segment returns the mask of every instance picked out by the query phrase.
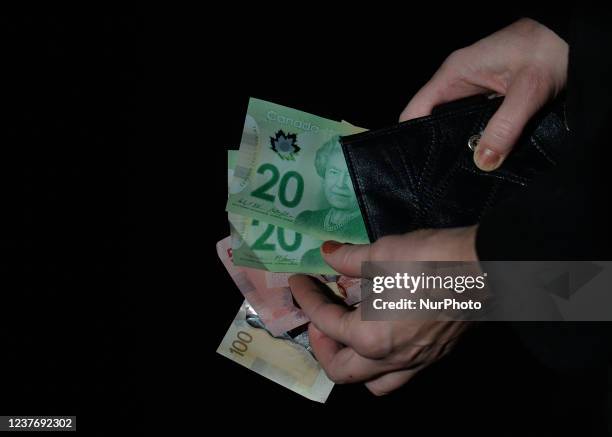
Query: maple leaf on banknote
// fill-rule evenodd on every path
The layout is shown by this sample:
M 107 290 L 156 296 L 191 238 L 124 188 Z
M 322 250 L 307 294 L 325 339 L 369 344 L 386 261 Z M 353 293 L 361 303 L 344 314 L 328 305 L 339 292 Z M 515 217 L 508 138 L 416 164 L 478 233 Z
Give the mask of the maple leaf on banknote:
M 282 129 L 275 133 L 275 137 L 270 137 L 271 145 L 271 149 L 277 153 L 281 159 L 291 160 L 295 160 L 295 154 L 296 156 L 301 148 L 297 145 L 297 135 L 289 133 L 285 134 Z

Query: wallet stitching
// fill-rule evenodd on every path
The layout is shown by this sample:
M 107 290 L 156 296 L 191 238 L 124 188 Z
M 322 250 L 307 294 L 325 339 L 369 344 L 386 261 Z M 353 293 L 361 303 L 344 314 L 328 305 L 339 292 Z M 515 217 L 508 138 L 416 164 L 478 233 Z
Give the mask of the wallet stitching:
M 492 205 L 501 185 L 501 183 L 499 179 L 495 181 L 495 182 L 491 188 L 483 207 L 479 212 L 478 217 L 478 221 L 479 223 L 483 215 Z
M 432 207 L 435 202 L 440 202 L 443 197 L 445 189 L 450 185 L 455 174 L 464 166 L 465 158 L 465 154 L 460 154 L 457 159 L 453 160 L 452 164 L 447 173 L 443 178 L 441 182 L 435 190 L 432 190 Z M 484 120 L 481 118 L 475 121 L 475 126 L 481 130 L 484 123 Z
M 499 105 L 488 102 L 445 113 L 408 121 L 387 128 L 383 130 L 371 131 L 349 136 L 348 141 L 343 141 L 344 145 L 350 145 L 356 149 L 368 145 L 362 143 L 371 139 L 391 135 L 413 126 L 429 131 L 429 140 L 426 146 L 427 155 L 424 167 L 422 172 L 407 172 L 410 186 L 414 187 L 414 174 L 419 174 L 417 181 L 417 191 L 410 189 L 413 198 L 417 199 L 415 211 L 421 220 L 428 207 L 422 203 L 423 187 L 425 176 L 431 167 L 434 157 L 432 151 L 436 136 L 434 123 L 441 121 L 450 120 L 483 112 L 478 123 L 480 125 L 486 125 L 486 119 Z M 530 178 L 497 172 L 484 174 L 476 169 L 474 165 L 466 164 L 465 159 L 460 159 L 454 163 L 445 180 L 444 184 L 425 194 L 431 194 L 432 201 L 431 206 L 440 200 L 444 189 L 451 183 L 452 176 L 460 169 L 475 175 L 489 178 L 493 177 L 494 183 L 490 190 L 484 205 L 478 216 L 479 221 L 485 211 L 490 208 L 499 192 L 504 181 L 524 186 L 528 184 Z M 372 207 L 364 190 L 365 184 L 364 178 L 355 170 L 355 158 L 350 147 L 345 147 L 351 172 L 355 177 L 358 193 L 359 202 L 365 211 L 364 223 L 371 241 L 375 240 L 378 236 L 375 230 L 379 226 L 378 221 L 371 218 Z M 534 132 L 530 135 L 528 144 L 533 144 L 534 148 L 550 163 L 556 164 L 542 145 L 542 137 Z M 393 147 L 402 152 L 406 147 L 399 142 L 401 138 L 393 141 Z M 404 170 L 406 167 L 406 159 L 404 153 L 399 153 Z M 402 190 L 401 186 L 398 191 Z
M 411 168 L 405 159 L 405 156 L 403 152 L 403 147 L 396 142 L 393 142 L 393 146 L 401 160 L 401 167 L 404 169 Z M 413 171 L 406 171 L 407 178 L 408 182 L 408 186 L 411 191 L 414 192 L 418 182 L 414 180 Z
M 393 172 L 395 176 L 399 179 L 402 186 L 409 188 L 413 186 L 413 182 L 411 179 L 411 172 L 403 171 L 399 171 L 396 169 L 392 159 L 385 152 L 385 162 L 389 163 L 389 167 Z M 389 148 L 401 159 L 401 168 L 404 169 L 406 168 L 406 164 L 403 158 L 403 154 L 400 147 L 399 148 L 396 142 L 391 143 Z M 387 151 L 384 148 L 383 151 Z
M 427 194 L 429 194 L 431 199 L 431 203 L 428 209 L 426 204 L 424 210 L 425 210 L 429 210 L 434 203 L 439 200 L 440 196 L 438 196 L 438 190 L 434 188 L 434 189 L 430 190 Z M 433 145 L 437 137 L 437 133 L 434 125 L 431 125 L 431 142 L 429 148 L 429 152 L 430 156 L 434 155 Z M 428 156 L 427 164 L 430 161 Z M 452 174 L 452 169 L 448 172 Z M 435 155 L 432 159 L 433 160 L 435 159 Z M 422 215 L 421 219 L 425 218 Z
M 354 135 L 348 142 L 356 147 L 359 147 L 359 143 L 369 139 L 374 135 L 379 136 L 387 136 L 403 129 L 409 126 L 416 126 L 430 123 L 427 127 L 431 130 L 434 122 L 457 118 L 461 116 L 467 116 L 480 113 L 483 109 L 495 110 L 495 105 L 487 104 L 482 104 L 458 111 L 453 111 L 448 113 L 411 120 L 385 129 L 374 131 L 370 131 Z M 538 141 L 534 145 L 537 151 L 545 157 L 551 164 L 556 164 L 556 161 L 552 159 L 540 143 L 541 139 L 534 131 L 530 137 L 530 140 L 536 138 Z M 486 125 L 486 121 L 481 119 L 479 123 Z M 490 119 L 489 114 L 486 115 Z
M 442 199 L 444 192 L 451 182 L 453 177 L 458 171 L 461 167 L 461 163 L 456 161 L 449 170 L 447 174 L 443 179 L 442 183 L 440 184 L 432 194 L 432 201 L 438 202 Z M 460 158 L 458 161 L 462 160 Z
M 428 126 L 429 132 L 429 141 L 427 147 L 427 156 L 418 182 L 417 191 L 419 198 L 419 203 L 424 207 L 419 208 L 418 215 L 419 219 L 422 220 L 427 209 L 427 205 L 424 205 L 422 200 L 423 188 L 423 180 L 431 167 L 431 162 L 434 158 L 433 157 L 433 145 L 435 142 L 436 137 L 436 133 L 433 125 Z
M 487 174 L 483 174 L 483 172 L 479 171 L 474 168 L 471 168 L 467 166 L 462 164 L 462 168 L 466 171 L 468 171 L 478 176 L 490 178 L 495 178 L 499 180 L 503 180 L 508 182 L 517 183 L 521 185 L 525 185 L 529 182 L 528 178 L 506 174 L 502 174 L 498 172 L 492 172 Z
M 399 171 L 394 169 L 394 171 L 402 181 L 403 185 L 392 190 L 391 193 L 400 192 L 408 196 L 411 200 L 411 205 L 414 211 L 414 215 L 409 219 L 415 222 L 423 213 L 422 199 L 419 196 L 419 192 L 418 187 L 419 181 L 415 180 L 415 176 L 414 166 L 408 164 L 405 158 L 405 147 L 404 147 L 396 141 L 392 141 L 391 145 L 401 162 Z
M 554 165 L 556 165 L 556 161 L 551 157 L 550 157 L 548 153 L 541 145 L 542 140 L 536 132 L 535 132 L 531 135 L 530 139 L 530 143 L 532 143 L 537 150 L 543 155 L 545 159 Z

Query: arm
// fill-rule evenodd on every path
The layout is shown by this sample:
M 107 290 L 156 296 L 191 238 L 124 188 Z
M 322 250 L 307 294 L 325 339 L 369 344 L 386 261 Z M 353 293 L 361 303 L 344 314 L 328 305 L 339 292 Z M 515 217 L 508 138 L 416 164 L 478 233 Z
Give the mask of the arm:
M 612 61 L 601 53 L 609 53 L 612 49 L 609 27 L 610 17 L 599 15 L 595 17 L 579 15 L 574 21 L 569 59 L 567 44 L 548 28 L 532 20 L 524 19 L 452 55 L 422 90 L 411 101 L 402 115 L 402 119 L 425 115 L 437 104 L 474 93 L 495 91 L 505 95 L 505 102 L 488 124 L 475 156 L 476 164 L 484 170 L 495 169 L 511 151 L 514 142 L 531 116 L 549 99 L 555 96 L 565 85 L 569 64 L 569 81 L 567 92 L 567 116 L 571 129 L 569 149 L 554 171 L 535 181 L 522 193 L 496 206 L 481 220 L 476 237 L 476 250 L 480 260 L 509 260 L 612 259 L 612 241 L 610 234 L 612 218 L 609 212 L 609 166 L 612 161 L 609 131 L 612 122 L 609 106 Z M 563 323 L 559 324 L 515 323 L 514 327 L 525 343 L 545 364 L 562 372 L 580 371 L 609 361 L 612 338 L 610 324 Z M 490 153 L 481 150 L 481 146 L 494 151 Z

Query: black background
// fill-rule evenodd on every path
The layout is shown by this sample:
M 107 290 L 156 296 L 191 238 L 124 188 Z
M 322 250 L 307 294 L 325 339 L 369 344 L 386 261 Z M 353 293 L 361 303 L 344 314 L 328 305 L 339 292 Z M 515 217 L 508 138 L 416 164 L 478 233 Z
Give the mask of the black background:
M 219 86 L 213 103 L 215 116 L 206 118 L 203 128 L 209 133 L 211 120 L 214 127 L 213 142 L 205 144 L 206 154 L 214 153 L 214 172 L 207 174 L 207 180 L 215 181 L 214 217 L 207 217 L 205 260 L 209 274 L 215 278 L 215 287 L 205 286 L 205 293 L 215 294 L 215 325 L 204 347 L 208 354 L 215 350 L 242 301 L 220 262 L 215 260 L 214 243 L 229 234 L 223 210 L 227 196 L 224 185 L 226 149 L 238 147 L 249 95 L 337 120 L 344 119 L 358 126 L 375 128 L 394 123 L 409 100 L 430 77 L 452 51 L 467 45 L 510 23 L 522 15 L 518 12 L 468 11 L 422 11 L 402 12 L 398 10 L 379 15 L 373 12 L 367 17 L 300 23 L 271 19 L 271 27 L 261 31 L 261 21 L 245 23 L 239 36 L 229 44 L 219 33 L 211 51 L 220 56 L 208 65 L 216 81 L 207 83 L 209 92 Z M 249 416 L 272 418 L 282 417 L 312 426 L 312 421 L 330 423 L 338 430 L 399 429 L 407 433 L 459 433 L 511 435 L 571 433 L 590 425 L 582 419 L 570 426 L 557 424 L 559 415 L 581 415 L 576 411 L 589 407 L 563 404 L 575 393 L 572 381 L 557 377 L 539 364 L 523 348 L 513 333 L 504 324 L 492 324 L 474 329 L 450 357 L 424 371 L 400 390 L 384 398 L 374 398 L 362 385 L 336 386 L 324 406 L 310 402 L 218 355 L 207 358 L 207 373 L 219 376 L 206 394 L 217 400 L 220 409 L 246 408 Z M 562 21 L 563 17 L 547 17 L 552 21 Z
M 255 16 L 249 9 L 211 13 L 202 18 L 182 14 L 178 18 L 94 17 L 75 19 L 65 16 L 3 19 L 6 49 L 3 135 L 0 176 L 3 183 L 0 273 L 4 276 L 0 320 L 2 379 L 0 414 L 76 414 L 80 428 L 108 432 L 119 422 L 138 427 L 142 422 L 174 422 L 176 409 L 213 422 L 225 413 L 246 432 L 274 428 L 278 417 L 300 429 L 314 429 L 323 419 L 352 431 L 369 424 L 382 428 L 399 426 L 407 432 L 533 433 L 544 429 L 558 412 L 553 400 L 568 393 L 568 385 L 537 364 L 522 348 L 513 334 L 501 324 L 474 329 L 447 359 L 430 367 L 398 392 L 375 399 L 362 385 L 336 386 L 324 406 L 309 401 L 214 353 L 243 299 L 214 253 L 216 242 L 229 234 L 226 218 L 226 149 L 238 147 L 249 96 L 372 129 L 393 123 L 412 95 L 425 83 L 448 54 L 512 22 L 521 12 L 389 10 L 379 14 L 364 10 L 359 17 L 325 15 L 305 6 L 305 11 Z M 152 62 L 144 68 L 142 56 L 152 54 Z M 153 32 L 142 37 L 144 20 Z
M 138 322 L 137 309 L 128 284 L 129 204 L 128 180 L 130 147 L 136 137 L 134 126 L 136 107 L 134 90 L 142 75 L 135 60 L 139 19 L 117 17 L 74 17 L 58 15 L 2 18 L 0 23 L 3 33 L 3 112 L 0 172 L 2 190 L 1 263 L 0 367 L 1 371 L 0 415 L 76 415 L 79 430 L 111 430 L 114 420 L 121 420 L 137 410 L 132 381 L 136 369 L 129 338 Z M 99 420 L 106 414 L 115 419 Z

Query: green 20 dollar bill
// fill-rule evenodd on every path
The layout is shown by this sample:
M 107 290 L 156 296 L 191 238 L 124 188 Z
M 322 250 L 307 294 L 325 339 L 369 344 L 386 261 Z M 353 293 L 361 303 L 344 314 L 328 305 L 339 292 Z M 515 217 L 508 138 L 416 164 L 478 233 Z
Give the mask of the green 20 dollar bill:
M 355 243 L 368 243 L 368 238 L 339 140 L 340 136 L 364 131 L 347 123 L 337 122 L 257 99 L 250 99 L 238 156 L 227 205 L 228 211 L 321 240 L 332 240 Z
M 232 239 L 233 259 L 234 265 L 243 266 L 276 272 L 290 272 L 328 274 L 337 273 L 323 261 L 319 250 L 322 241 L 306 235 L 255 219 L 233 213 L 228 213 Z M 238 154 L 238 150 L 228 150 L 228 184 L 231 183 Z

